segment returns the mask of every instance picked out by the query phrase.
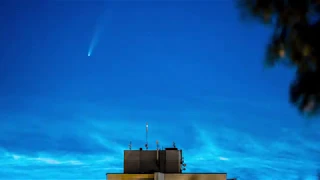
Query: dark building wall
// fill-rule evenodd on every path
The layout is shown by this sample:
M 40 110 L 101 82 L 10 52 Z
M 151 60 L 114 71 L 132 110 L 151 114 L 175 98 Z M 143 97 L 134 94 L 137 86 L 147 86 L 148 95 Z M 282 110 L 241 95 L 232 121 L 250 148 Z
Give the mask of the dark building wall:
M 140 154 L 140 171 L 143 173 L 149 173 L 158 172 L 160 171 L 159 166 L 158 164 L 157 166 L 157 151 L 141 151 Z
M 136 151 L 132 150 L 133 151 L 124 151 L 124 173 L 139 173 L 140 171 L 140 151 Z
M 176 150 L 166 150 L 166 173 L 178 173 L 180 171 L 181 167 L 181 156 L 180 151 Z
M 180 173 L 181 159 L 181 151 L 177 150 L 159 150 L 158 153 L 158 161 L 157 158 L 157 151 L 155 150 L 128 150 L 124 151 L 124 173 L 151 173 L 155 172 L 172 173 Z
M 158 172 L 166 172 L 166 160 L 165 162 L 166 158 L 166 152 L 162 150 L 160 151 L 159 152 L 159 161 L 160 171 Z

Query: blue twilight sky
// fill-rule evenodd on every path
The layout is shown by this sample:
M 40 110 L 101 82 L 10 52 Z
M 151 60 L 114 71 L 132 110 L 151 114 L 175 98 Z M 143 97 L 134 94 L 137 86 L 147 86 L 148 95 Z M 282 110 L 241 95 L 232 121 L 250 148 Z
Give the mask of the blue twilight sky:
M 232 1 L 194 2 L 190 1 L 162 2 L 127 1 L 118 2 L 88 1 L 2 1 L 0 5 L 0 138 L 0 179 L 105 179 L 105 172 L 122 172 L 122 151 L 128 147 L 129 141 L 133 142 L 133 148 L 138 148 L 145 143 L 145 123 L 149 122 L 149 142 L 151 148 L 155 148 L 156 139 L 160 141 L 161 146 L 171 146 L 173 140 L 184 152 L 188 172 L 227 172 L 230 177 L 236 176 L 248 180 L 262 180 L 297 179 L 299 174 L 303 179 L 312 180 L 319 165 L 320 153 L 319 122 L 304 120 L 288 102 L 288 86 L 293 77 L 293 71 L 282 67 L 268 70 L 263 68 L 264 48 L 268 40 L 271 30 L 258 24 L 240 21 L 239 14 Z M 91 57 L 86 56 L 91 47 Z

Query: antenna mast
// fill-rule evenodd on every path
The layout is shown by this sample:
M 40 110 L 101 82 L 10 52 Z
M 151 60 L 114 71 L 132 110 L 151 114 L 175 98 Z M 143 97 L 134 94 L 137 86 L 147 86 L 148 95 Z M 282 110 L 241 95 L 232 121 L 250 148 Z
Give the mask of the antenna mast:
M 156 144 L 156 149 L 159 150 L 160 149 L 159 146 L 159 141 L 157 139 Z
M 147 151 L 148 149 L 148 123 L 146 123 L 146 142 L 145 147 Z
M 132 148 L 132 142 L 130 140 L 129 146 L 129 150 L 133 149 Z

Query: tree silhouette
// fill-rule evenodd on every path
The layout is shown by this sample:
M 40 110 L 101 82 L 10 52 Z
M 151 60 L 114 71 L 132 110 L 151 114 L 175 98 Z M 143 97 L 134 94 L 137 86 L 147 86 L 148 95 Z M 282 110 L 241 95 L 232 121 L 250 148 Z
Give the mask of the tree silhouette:
M 270 37 L 270 41 L 267 45 L 266 52 L 265 64 L 269 66 L 273 66 L 280 63 L 296 68 L 296 77 L 290 87 L 290 100 L 303 114 L 310 115 L 320 114 L 320 41 L 320 0 L 237 0 L 237 4 L 243 18 L 255 20 L 263 24 L 268 25 L 274 28 L 272 37 Z

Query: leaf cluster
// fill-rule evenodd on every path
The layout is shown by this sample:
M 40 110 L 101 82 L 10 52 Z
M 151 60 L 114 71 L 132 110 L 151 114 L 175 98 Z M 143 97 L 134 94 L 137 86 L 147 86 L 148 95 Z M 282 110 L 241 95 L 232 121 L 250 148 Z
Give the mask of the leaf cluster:
M 296 76 L 290 87 L 290 100 L 303 114 L 312 115 L 319 114 L 320 110 L 320 0 L 237 0 L 237 4 L 243 18 L 254 20 L 266 25 L 270 25 L 274 30 L 269 42 L 266 47 L 265 64 L 271 67 L 279 63 L 296 68 Z

